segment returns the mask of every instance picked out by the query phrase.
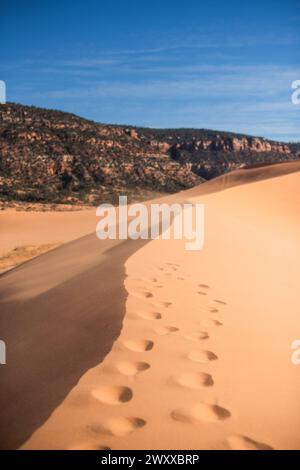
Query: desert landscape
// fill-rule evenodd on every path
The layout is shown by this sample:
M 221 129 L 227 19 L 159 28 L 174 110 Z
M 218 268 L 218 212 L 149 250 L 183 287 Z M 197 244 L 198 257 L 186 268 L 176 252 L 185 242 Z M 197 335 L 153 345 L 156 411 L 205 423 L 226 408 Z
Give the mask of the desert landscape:
M 235 171 L 180 193 L 163 197 L 161 201 L 189 201 L 205 203 L 205 245 L 202 251 L 185 251 L 183 240 L 98 240 L 95 233 L 96 218 L 94 209 L 68 212 L 21 213 L 10 209 L 2 211 L 2 236 L 7 252 L 18 245 L 61 245 L 1 275 L 0 282 L 1 308 L 1 335 L 8 345 L 8 362 L 14 366 L 1 369 L 2 378 L 0 415 L 2 425 L 1 448 L 33 449 L 299 449 L 299 406 L 300 378 L 298 368 L 291 363 L 291 344 L 300 332 L 298 284 L 300 263 L 299 232 L 299 161 Z M 14 240 L 11 233 L 21 234 Z
M 300 144 L 299 123 L 300 99 L 299 34 L 300 2 L 214 0 L 101 2 L 97 0 L 19 1 L 1 2 L 0 55 L 0 461 L 20 460 L 20 464 L 75 462 L 76 466 L 105 465 L 187 464 L 211 466 L 216 460 L 248 455 L 237 451 L 267 451 L 267 460 L 285 450 L 300 450 L 300 191 Z M 260 458 L 265 454 L 252 452 L 250 458 Z

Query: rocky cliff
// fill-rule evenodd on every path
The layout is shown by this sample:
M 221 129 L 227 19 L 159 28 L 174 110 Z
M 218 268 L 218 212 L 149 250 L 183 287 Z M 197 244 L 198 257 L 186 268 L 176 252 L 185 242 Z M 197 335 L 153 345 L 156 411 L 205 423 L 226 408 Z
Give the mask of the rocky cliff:
M 279 161 L 297 158 L 297 149 L 288 145 L 259 138 L 227 133 L 217 133 L 213 131 L 180 129 L 176 130 L 160 130 L 98 124 L 64 112 L 43 109 L 8 103 L 0 106 L 0 200 L 14 200 L 55 202 L 94 203 L 116 201 L 119 194 L 131 194 L 138 197 L 144 190 L 173 192 L 196 185 L 209 178 L 225 172 L 244 164 L 251 164 L 263 161 Z
M 203 180 L 193 173 L 189 164 L 181 164 L 175 161 L 168 155 L 139 139 L 137 131 L 132 128 L 97 124 L 67 113 L 12 104 L 0 105 L 0 197 L 3 199 L 31 201 L 86 203 L 115 202 L 119 193 L 137 196 L 144 190 L 171 192 L 194 186 Z
M 198 130 L 192 129 L 162 130 L 141 129 L 141 134 L 149 139 L 153 146 L 166 152 L 176 161 L 182 164 L 189 164 L 194 173 L 206 179 L 210 179 L 226 172 L 231 171 L 245 165 L 251 165 L 284 161 L 300 158 L 300 144 L 288 144 L 273 141 L 262 138 L 224 132 L 213 131 L 202 129 Z

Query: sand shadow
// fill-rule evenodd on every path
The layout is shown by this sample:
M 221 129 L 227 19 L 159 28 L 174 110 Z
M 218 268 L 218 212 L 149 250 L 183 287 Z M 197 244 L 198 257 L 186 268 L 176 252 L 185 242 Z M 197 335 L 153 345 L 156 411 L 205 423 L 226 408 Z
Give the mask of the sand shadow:
M 5 341 L 7 348 L 7 364 L 0 367 L 1 386 L 0 393 L 0 420 L 1 424 L 0 449 L 15 449 L 21 446 L 49 417 L 88 369 L 102 362 L 121 332 L 127 294 L 124 286 L 125 270 L 124 265 L 127 258 L 145 244 L 147 240 L 106 241 L 100 243 L 93 234 L 43 255 L 1 276 L 0 291 L 0 326 L 1 338 Z

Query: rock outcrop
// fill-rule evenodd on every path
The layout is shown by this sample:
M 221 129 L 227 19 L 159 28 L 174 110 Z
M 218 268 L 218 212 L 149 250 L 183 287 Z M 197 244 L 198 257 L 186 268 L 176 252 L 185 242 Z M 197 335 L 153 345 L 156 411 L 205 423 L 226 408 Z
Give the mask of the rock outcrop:
M 98 124 L 67 113 L 8 103 L 0 105 L 0 199 L 65 203 L 63 202 L 85 203 L 114 202 L 119 194 L 132 194 L 136 199 L 144 190 L 173 192 L 196 185 L 207 179 L 246 164 L 293 159 L 297 157 L 298 147 L 255 137 L 229 133 L 189 129 L 162 130 Z
M 285 154 L 291 154 L 291 151 L 288 145 L 278 142 L 271 142 L 261 138 L 253 137 L 231 137 L 226 139 L 217 138 L 214 140 L 200 140 L 191 142 L 187 142 L 175 144 L 175 148 L 181 150 L 195 151 L 200 150 L 239 152 L 243 151 L 258 152 L 264 152 L 269 153 L 269 152 Z M 167 143 L 159 145 L 168 145 Z
M 115 202 L 119 194 L 125 193 L 137 198 L 146 190 L 162 192 L 174 192 L 201 183 L 202 179 L 192 172 L 190 164 L 181 164 L 175 161 L 161 149 L 141 140 L 136 129 L 123 127 L 97 124 L 67 113 L 11 104 L 0 105 L 0 198 L 31 201 L 88 203 Z

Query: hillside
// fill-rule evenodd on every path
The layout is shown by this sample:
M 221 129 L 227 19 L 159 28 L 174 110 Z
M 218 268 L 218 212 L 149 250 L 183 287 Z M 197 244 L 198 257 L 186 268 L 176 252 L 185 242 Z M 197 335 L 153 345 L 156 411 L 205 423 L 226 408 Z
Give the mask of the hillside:
M 8 103 L 0 106 L 0 201 L 14 201 L 97 204 L 101 202 L 116 202 L 119 194 L 126 192 L 131 198 L 142 198 L 145 191 L 172 192 L 192 187 L 208 179 L 220 175 L 245 164 L 249 165 L 265 162 L 276 162 L 296 159 L 300 147 L 237 134 L 205 130 L 185 129 L 152 129 L 100 124 L 63 112 Z
M 300 154 L 300 144 L 289 144 L 268 140 L 261 137 L 256 137 L 228 132 L 224 132 L 202 129 L 140 129 L 141 134 L 146 138 L 159 142 L 159 146 L 168 144 L 168 152 L 173 159 L 182 165 L 189 164 L 193 172 L 206 180 L 210 179 L 245 165 L 255 165 L 265 163 L 271 163 L 282 162 L 299 158 Z

